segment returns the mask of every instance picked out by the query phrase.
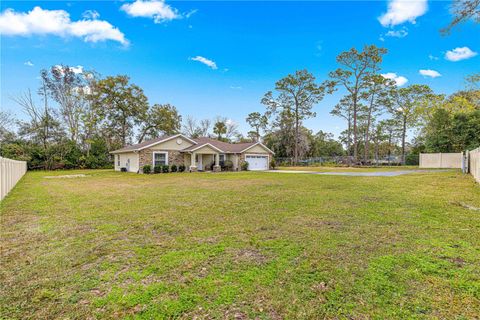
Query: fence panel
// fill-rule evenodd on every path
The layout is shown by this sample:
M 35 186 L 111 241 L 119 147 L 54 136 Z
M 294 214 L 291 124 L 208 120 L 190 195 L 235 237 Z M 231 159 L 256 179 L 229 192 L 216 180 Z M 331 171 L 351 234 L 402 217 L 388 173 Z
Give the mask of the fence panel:
M 18 161 L 0 157 L 0 200 L 2 200 L 10 191 L 23 176 L 27 170 L 27 163 L 24 161 Z
M 469 170 L 470 172 L 476 180 L 476 181 L 480 183 L 480 147 L 469 152 Z
M 422 168 L 462 168 L 462 161 L 463 153 L 431 153 L 427 154 L 421 153 L 419 159 L 419 167 Z

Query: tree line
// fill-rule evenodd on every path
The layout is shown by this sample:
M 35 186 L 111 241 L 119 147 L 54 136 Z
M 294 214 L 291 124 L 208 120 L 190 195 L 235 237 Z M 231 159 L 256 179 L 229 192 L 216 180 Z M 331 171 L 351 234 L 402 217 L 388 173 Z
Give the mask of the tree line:
M 401 164 L 416 163 L 419 152 L 456 152 L 480 145 L 480 123 L 478 117 L 480 110 L 479 91 L 480 75 L 475 74 L 466 78 L 467 85 L 465 89 L 448 96 L 436 93 L 427 85 L 412 84 L 406 87 L 399 87 L 394 80 L 389 79 L 381 74 L 381 63 L 388 50 L 371 45 L 359 50 L 353 48 L 338 55 L 336 59 L 338 68 L 330 72 L 323 82 L 317 83 L 315 76 L 306 70 L 300 70 L 277 81 L 274 92 L 268 91 L 261 100 L 265 107 L 265 113 L 253 112 L 246 119 L 253 129 L 253 134 L 259 137 L 259 129 L 265 130 L 264 141 L 280 157 L 291 157 L 296 164 L 300 158 L 323 155 L 318 149 L 318 143 L 322 144 L 328 150 L 334 146 L 331 136 L 321 131 L 315 135 L 302 125 L 305 120 L 316 116 L 313 107 L 323 99 L 325 95 L 337 91 L 343 94 L 340 100 L 329 113 L 346 121 L 346 129 L 340 133 L 339 141 L 345 148 L 342 152 L 340 148 L 330 151 L 332 156 L 343 152 L 353 164 L 365 164 L 376 162 L 379 158 L 399 154 Z M 413 143 L 409 144 L 406 137 L 410 134 L 414 135 Z
M 358 50 L 354 48 L 337 55 L 338 68 L 330 72 L 320 84 L 309 70 L 300 70 L 277 81 L 273 90 L 266 92 L 260 101 L 266 108 L 261 112 L 251 112 L 245 119 L 251 129 L 244 137 L 235 122 L 221 116 L 211 119 L 182 118 L 176 107 L 170 104 L 150 104 L 141 87 L 131 82 L 128 76 L 122 75 L 102 77 L 94 71 L 81 72 L 66 65 L 59 65 L 40 71 L 40 87 L 34 92 L 29 90 L 11 99 L 25 112 L 26 120 L 16 120 L 8 112 L 0 111 L 0 154 L 5 157 L 27 161 L 30 169 L 83 168 L 103 168 L 112 166 L 109 152 L 129 144 L 180 132 L 192 138 L 206 136 L 229 142 L 262 141 L 280 157 L 290 157 L 296 162 L 305 157 L 346 156 L 352 164 L 367 163 L 399 153 L 403 164 L 410 159 L 414 161 L 419 152 L 457 152 L 480 145 L 480 74 L 468 76 L 465 89 L 449 96 L 434 93 L 428 86 L 416 84 L 399 88 L 394 81 L 381 75 L 381 63 L 388 50 L 371 45 Z M 331 108 L 331 114 L 344 120 L 346 128 L 336 140 L 332 134 L 322 131 L 314 132 L 303 125 L 305 120 L 316 117 L 314 107 L 327 95 L 337 91 L 343 95 L 338 103 Z M 406 142 L 408 134 L 415 133 L 411 143 Z

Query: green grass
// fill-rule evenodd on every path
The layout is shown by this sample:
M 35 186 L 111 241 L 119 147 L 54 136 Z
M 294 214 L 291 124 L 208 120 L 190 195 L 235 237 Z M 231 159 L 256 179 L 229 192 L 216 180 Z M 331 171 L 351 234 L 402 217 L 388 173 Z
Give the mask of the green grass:
M 304 171 L 327 172 L 361 172 L 384 171 L 395 171 L 416 170 L 420 170 L 418 166 L 390 166 L 368 167 L 344 167 L 340 166 L 336 167 L 322 166 L 282 166 L 277 168 L 280 170 L 287 170 Z
M 72 172 L 29 172 L 1 205 L 0 319 L 164 318 L 269 319 L 473 319 L 480 315 L 480 213 L 463 208 L 461 203 L 480 207 L 480 188 L 471 178 L 456 171 L 413 174 L 395 177 L 354 177 L 267 173 L 183 174 L 137 175 L 108 171 L 76 171 Z M 46 175 L 70 174 L 85 173 L 87 178 L 45 179 Z

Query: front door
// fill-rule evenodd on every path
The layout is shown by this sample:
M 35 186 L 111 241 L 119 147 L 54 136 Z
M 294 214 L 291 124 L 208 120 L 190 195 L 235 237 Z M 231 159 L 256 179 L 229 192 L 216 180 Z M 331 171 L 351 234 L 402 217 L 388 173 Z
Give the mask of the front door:
M 200 154 L 196 154 L 196 164 L 197 170 L 203 170 L 202 155 Z

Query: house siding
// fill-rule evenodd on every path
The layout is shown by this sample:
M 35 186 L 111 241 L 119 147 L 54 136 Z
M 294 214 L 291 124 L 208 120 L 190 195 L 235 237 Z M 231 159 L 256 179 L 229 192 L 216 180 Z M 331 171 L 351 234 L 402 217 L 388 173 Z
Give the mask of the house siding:
M 139 155 L 133 152 L 130 152 L 126 153 L 116 154 L 114 158 L 115 165 L 114 167 L 116 171 L 120 171 L 122 167 L 123 168 L 127 168 L 127 164 L 129 159 L 130 161 L 129 170 L 127 171 L 132 172 L 138 172 L 139 168 Z M 120 157 L 120 165 L 118 165 L 118 157 Z

